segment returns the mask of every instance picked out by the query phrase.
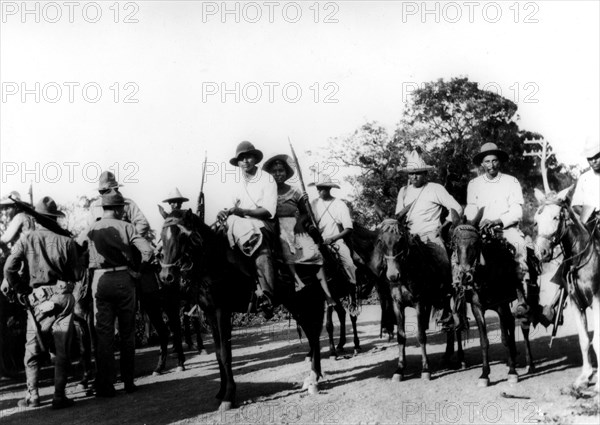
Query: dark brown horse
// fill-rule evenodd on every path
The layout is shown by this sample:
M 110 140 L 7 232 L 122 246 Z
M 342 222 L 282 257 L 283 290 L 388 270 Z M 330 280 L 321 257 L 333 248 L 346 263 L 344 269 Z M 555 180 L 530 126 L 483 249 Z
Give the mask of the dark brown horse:
M 565 272 L 566 278 L 563 284 L 576 308 L 573 309 L 574 315 L 578 330 L 583 363 L 581 373 L 573 384 L 577 387 L 586 388 L 593 373 L 593 368 L 589 358 L 590 341 L 588 330 L 586 312 L 588 308 L 592 307 L 594 328 L 593 343 L 597 362 L 600 356 L 600 242 L 593 235 L 593 229 L 588 229 L 574 212 L 566 199 L 571 187 L 557 193 L 552 192 L 545 194 L 536 189 L 536 197 L 541 204 L 534 217 L 537 228 L 536 246 L 542 260 L 546 262 L 552 260 L 555 246 L 560 246 L 563 256 L 563 260 L 559 270 Z M 600 388 L 598 379 L 594 388 L 597 393 Z
M 426 348 L 426 333 L 433 308 L 442 308 L 443 296 L 441 284 L 443 277 L 439 274 L 440 270 L 429 256 L 419 240 L 410 235 L 403 217 L 400 221 L 393 219 L 386 219 L 379 225 L 374 249 L 368 265 L 372 272 L 386 281 L 388 286 L 378 287 L 382 308 L 382 324 L 390 333 L 393 326 L 390 322 L 390 308 L 393 308 L 397 329 L 397 336 L 399 352 L 398 366 L 392 378 L 396 383 L 403 379 L 406 367 L 406 354 L 405 307 L 412 307 L 416 310 L 418 331 L 417 338 L 421 348 L 422 360 L 422 379 L 429 380 L 431 375 Z M 447 332 L 448 344 L 445 356 L 447 359 L 452 353 L 454 342 L 454 332 Z
M 511 248 L 501 237 L 496 237 L 488 233 L 481 234 L 478 228 L 483 212 L 482 208 L 471 222 L 462 221 L 456 212 L 452 211 L 453 226 L 452 245 L 454 259 L 453 263 L 454 309 L 461 322 L 458 328 L 468 328 L 466 316 L 466 303 L 470 304 L 478 327 L 483 361 L 482 373 L 477 384 L 483 387 L 489 386 L 489 375 L 490 371 L 488 350 L 489 346 L 485 316 L 485 310 L 494 310 L 499 314 L 502 342 L 508 351 L 508 381 L 512 383 L 518 382 L 518 375 L 515 368 L 516 361 L 515 320 L 510 308 L 510 303 L 517 298 L 517 292 L 521 290 Z M 529 324 L 522 325 L 526 351 L 527 370 L 532 372 L 534 368 L 529 341 Z M 532 269 L 530 279 L 534 282 L 537 277 Z
M 225 411 L 235 405 L 236 385 L 233 377 L 231 337 L 232 330 L 231 317 L 233 312 L 246 312 L 253 292 L 256 288 L 256 277 L 250 266 L 245 268 L 240 259 L 230 247 L 225 236 L 207 226 L 189 210 L 184 211 L 174 211 L 167 216 L 161 234 L 163 248 L 162 269 L 160 275 L 162 281 L 174 281 L 183 268 L 189 269 L 190 279 L 198 284 L 198 302 L 211 326 L 220 375 L 220 389 L 216 396 L 221 401 L 220 408 Z M 310 394 L 318 391 L 318 380 L 321 376 L 320 353 L 319 339 L 324 315 L 324 297 L 313 266 L 297 266 L 297 272 L 307 285 L 296 293 L 283 291 L 275 294 L 276 298 L 285 306 L 302 328 L 308 339 L 312 351 L 311 372 L 305 381 L 305 386 Z M 279 287 L 293 288 L 293 283 Z

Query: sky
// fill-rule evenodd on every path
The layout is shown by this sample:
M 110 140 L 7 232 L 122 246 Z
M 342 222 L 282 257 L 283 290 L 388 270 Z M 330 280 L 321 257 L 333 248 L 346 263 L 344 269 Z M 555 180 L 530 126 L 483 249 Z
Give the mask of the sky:
M 378 121 L 391 132 L 399 121 L 411 89 L 429 81 L 463 76 L 518 103 L 519 127 L 543 134 L 552 145 L 560 161 L 570 164 L 584 164 L 580 154 L 586 137 L 599 134 L 600 10 L 598 1 L 401 2 L 397 1 L 277 2 L 207 2 L 187 1 L 84 2 L 1 1 L 0 38 L 0 129 L 1 195 L 15 189 L 25 194 L 32 181 L 35 199 L 48 194 L 61 203 L 73 202 L 79 195 L 95 196 L 99 172 L 109 168 L 117 174 L 124 195 L 135 200 L 157 230 L 162 222 L 156 206 L 175 186 L 192 201 L 184 205 L 195 209 L 206 151 L 209 165 L 204 187 L 209 223 L 220 209 L 231 205 L 228 188 L 240 178 L 229 163 L 239 141 L 249 140 L 268 157 L 289 152 L 288 137 L 294 142 L 306 180 L 311 180 L 310 165 L 342 177 L 347 170 L 334 168 L 323 159 L 305 153 L 327 145 L 329 139 L 349 134 L 367 121 Z M 353 189 L 346 186 L 334 196 L 351 197 Z

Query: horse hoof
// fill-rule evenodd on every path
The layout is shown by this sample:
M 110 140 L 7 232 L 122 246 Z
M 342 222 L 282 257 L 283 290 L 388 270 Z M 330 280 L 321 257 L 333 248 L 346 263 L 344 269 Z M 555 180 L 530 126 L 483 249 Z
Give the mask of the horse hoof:
M 157 370 L 153 371 L 152 376 L 160 376 L 161 374 L 161 372 L 159 371 L 155 371 Z
M 306 356 L 304 361 L 307 363 L 310 363 L 312 359 L 311 358 L 310 356 Z
M 176 368 L 176 372 L 181 372 L 185 371 L 185 367 L 183 366 L 179 366 Z
M 309 388 L 310 382 L 310 377 L 306 377 L 303 382 L 302 389 L 303 390 L 307 390 Z
M 358 356 L 360 354 L 361 350 L 360 348 L 356 348 L 355 350 L 354 348 L 353 355 L 354 357 Z
M 392 378 L 392 382 L 401 382 L 403 378 L 401 374 L 395 373 Z
M 509 374 L 508 377 L 508 383 L 511 384 L 515 384 L 519 382 L 519 376 L 516 374 Z
M 233 402 L 229 401 L 223 401 L 220 403 L 219 410 L 220 411 L 228 411 L 232 409 L 233 407 Z
M 431 380 L 431 373 L 429 372 L 422 372 L 421 377 L 422 380 L 429 381 Z
M 489 385 L 489 378 L 479 378 L 477 384 L 477 386 L 481 388 L 488 387 Z
M 309 384 L 307 390 L 309 395 L 313 395 L 318 394 L 318 384 L 314 382 L 310 383 Z
M 464 362 L 461 362 L 460 366 L 461 370 L 465 370 L 467 369 L 467 365 L 466 362 L 462 361 Z
M 527 374 L 534 373 L 536 370 L 534 365 L 528 365 L 530 366 L 526 366 L 525 370 L 525 374 Z

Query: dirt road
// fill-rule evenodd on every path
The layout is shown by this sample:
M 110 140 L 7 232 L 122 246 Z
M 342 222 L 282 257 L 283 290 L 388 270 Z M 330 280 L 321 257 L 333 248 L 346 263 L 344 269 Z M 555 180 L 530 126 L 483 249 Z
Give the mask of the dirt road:
M 218 389 L 218 370 L 210 339 L 208 355 L 195 355 L 189 351 L 186 372 L 174 372 L 175 358 L 169 358 L 170 371 L 158 377 L 151 376 L 157 348 L 139 350 L 136 362 L 139 392 L 129 395 L 120 390 L 114 399 L 97 399 L 75 392 L 74 383 L 67 389 L 76 400 L 74 408 L 53 412 L 49 407 L 52 393 L 50 374 L 42 392 L 44 407 L 24 412 L 14 407 L 24 388 L 24 383 L 0 384 L 0 423 L 5 424 L 64 424 L 68 423 L 147 424 L 181 423 L 186 424 L 262 424 L 359 423 L 368 424 L 407 423 L 499 423 L 504 424 L 545 422 L 556 423 L 598 423 L 598 398 L 576 398 L 568 388 L 579 373 L 580 359 L 578 340 L 568 312 L 566 323 L 549 351 L 550 330 L 539 329 L 533 330 L 533 350 L 538 370 L 525 376 L 523 367 L 518 368 L 521 380 L 516 386 L 508 384 L 504 349 L 502 345 L 495 313 L 489 313 L 491 354 L 491 386 L 482 389 L 477 387 L 481 357 L 477 332 L 472 324 L 465 346 L 467 370 L 443 370 L 438 368 L 445 345 L 445 336 L 432 327 L 428 335 L 428 350 L 433 373 L 431 382 L 420 380 L 420 351 L 415 338 L 416 328 L 413 309 L 409 309 L 407 358 L 409 363 L 406 379 L 399 383 L 391 382 L 398 353 L 395 343 L 379 338 L 379 306 L 364 306 L 359 319 L 362 352 L 352 357 L 352 344 L 346 344 L 347 355 L 337 360 L 328 358 L 326 333 L 322 337 L 323 369 L 326 377 L 320 382 L 320 394 L 311 396 L 301 389 L 301 383 L 309 370 L 309 364 L 304 361 L 307 345 L 306 340 L 299 342 L 294 326 L 288 328 L 288 322 L 234 331 L 234 369 L 238 392 L 238 408 L 224 413 L 216 411 L 218 405 L 214 397 Z M 525 365 L 521 334 L 518 330 L 519 366 Z

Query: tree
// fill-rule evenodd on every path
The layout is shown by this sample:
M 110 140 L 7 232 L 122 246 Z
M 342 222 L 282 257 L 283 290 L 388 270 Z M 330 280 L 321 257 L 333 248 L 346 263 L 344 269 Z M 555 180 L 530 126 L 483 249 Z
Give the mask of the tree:
M 466 204 L 466 189 L 469 181 L 478 175 L 479 169 L 472 161 L 473 156 L 480 151 L 481 145 L 488 142 L 495 143 L 509 154 L 508 164 L 504 164 L 504 170 L 518 178 L 523 186 L 526 197 L 525 214 L 526 220 L 530 218 L 533 205 L 533 187 L 541 186 L 541 177 L 534 158 L 523 156 L 526 146 L 522 141 L 532 138 L 542 138 L 540 134 L 520 130 L 518 125 L 517 105 L 496 93 L 479 89 L 477 83 L 462 77 L 445 81 L 441 79 L 425 84 L 414 92 L 391 138 L 382 126 L 375 122 L 364 124 L 350 136 L 332 139 L 329 146 L 329 157 L 340 164 L 353 168 L 356 174 L 347 179 L 355 188 L 354 208 L 367 224 L 374 222 L 373 205 L 378 204 L 389 215 L 393 214 L 398 190 L 406 181 L 406 177 L 399 172 L 405 153 L 414 149 L 420 152 L 427 163 L 436 166 L 436 170 L 431 173 L 430 180 L 440 182 L 462 204 Z M 549 180 L 562 187 L 570 179 L 558 164 L 549 167 Z

